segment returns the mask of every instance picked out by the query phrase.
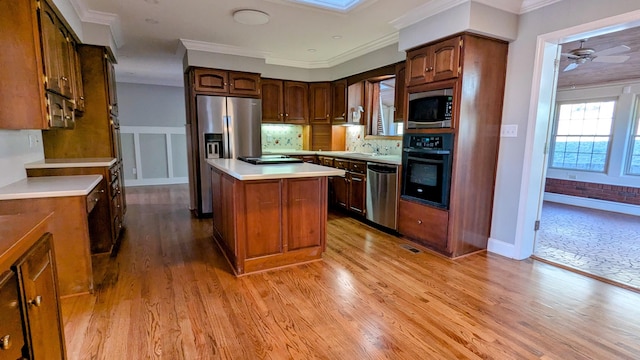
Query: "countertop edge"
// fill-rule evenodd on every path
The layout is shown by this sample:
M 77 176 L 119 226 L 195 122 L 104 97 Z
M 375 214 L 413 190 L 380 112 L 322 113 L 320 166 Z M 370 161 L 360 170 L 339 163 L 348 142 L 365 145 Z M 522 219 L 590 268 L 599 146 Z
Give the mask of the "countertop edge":
M 102 175 L 77 175 L 75 176 L 92 177 L 96 178 L 90 182 L 87 187 L 76 189 L 59 190 L 37 191 L 30 191 L 26 190 L 21 192 L 0 194 L 0 200 L 16 200 L 40 198 L 64 197 L 77 196 L 86 196 L 102 181 L 103 177 Z M 30 179 L 63 178 L 60 176 L 53 176 L 49 177 L 41 177 L 29 178 L 18 181 L 27 181 Z M 6 185 L 11 186 L 12 184 Z
M 102 161 L 103 160 L 94 161 L 86 159 L 64 159 L 70 162 L 46 162 L 47 160 L 33 162 L 24 164 L 24 168 L 28 170 L 31 169 L 43 169 L 66 168 L 96 167 L 112 167 L 117 161 L 116 157 L 111 159 Z
M 258 180 L 284 179 L 297 178 L 317 177 L 340 176 L 344 176 L 345 172 L 344 170 L 326 167 L 320 165 L 300 163 L 300 165 L 305 164 L 304 167 L 313 166 L 325 169 L 294 171 L 290 172 L 262 174 L 243 174 L 218 162 L 212 161 L 206 161 L 210 166 L 219 170 L 239 180 L 245 181 Z M 277 164 L 261 165 L 253 165 L 244 163 L 239 160 L 225 159 L 230 162 L 236 162 L 244 166 L 264 166 L 272 168 L 279 166 Z M 286 164 L 290 168 L 292 164 Z

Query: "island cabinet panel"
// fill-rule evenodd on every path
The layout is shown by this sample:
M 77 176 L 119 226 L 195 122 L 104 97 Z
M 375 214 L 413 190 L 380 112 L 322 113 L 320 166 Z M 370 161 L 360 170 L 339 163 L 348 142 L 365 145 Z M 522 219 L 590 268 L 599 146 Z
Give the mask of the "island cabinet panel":
M 241 181 L 212 167 L 213 233 L 216 243 L 226 257 L 235 275 L 239 276 L 247 274 L 321 259 L 325 247 L 327 203 L 327 177 L 319 177 Z
M 285 197 L 288 201 L 286 208 L 288 213 L 286 219 L 296 219 L 288 223 L 287 246 L 289 251 L 316 246 L 322 246 L 324 237 L 323 217 L 326 216 L 326 212 L 320 211 L 323 202 L 326 201 L 326 190 L 322 191 L 322 182 L 319 178 L 301 179 L 294 179 L 287 181 L 287 185 L 286 189 L 287 193 Z
M 282 205 L 280 199 L 282 198 L 280 180 L 272 180 L 270 181 L 258 181 L 245 184 L 245 193 L 250 196 L 245 196 L 244 204 L 246 217 L 245 216 L 246 256 L 247 259 L 276 254 L 282 252 L 282 240 L 281 221 Z

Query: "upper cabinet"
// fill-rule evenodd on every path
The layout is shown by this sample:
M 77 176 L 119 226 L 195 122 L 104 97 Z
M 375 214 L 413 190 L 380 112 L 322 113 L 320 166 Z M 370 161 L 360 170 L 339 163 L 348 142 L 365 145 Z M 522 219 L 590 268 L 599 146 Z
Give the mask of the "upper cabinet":
M 462 39 L 458 36 L 435 44 L 415 49 L 407 52 L 406 70 L 406 76 L 407 86 L 421 85 L 426 83 L 438 81 L 457 77 L 461 70 L 459 66 L 460 60 L 460 50 L 462 46 Z
M 311 124 L 331 124 L 331 83 L 327 82 L 321 82 L 319 83 L 313 83 L 309 84 L 309 100 L 310 118 L 309 120 Z
M 197 68 L 193 70 L 194 76 L 194 90 L 197 92 L 219 95 L 236 95 L 252 97 L 256 97 L 260 95 L 260 74 L 204 68 Z
M 76 92 L 81 81 L 78 76 L 74 35 L 57 16 L 54 8 L 44 1 L 30 1 L 8 0 L 0 2 L 0 21 L 2 28 L 0 35 L 0 44 L 3 50 L 3 55 L 0 59 L 0 76 L 3 85 L 0 89 L 0 129 L 44 129 L 60 127 L 74 128 L 74 111 L 79 98 Z M 46 106 L 52 99 L 47 94 L 62 97 L 71 104 L 72 110 L 63 116 L 62 121 L 53 117 L 60 115 L 47 112 L 56 110 Z M 58 103 L 63 101 L 54 100 Z
M 262 79 L 262 123 L 309 124 L 309 87 L 307 83 L 294 81 L 286 81 L 274 79 Z
M 394 103 L 395 109 L 394 118 L 394 122 L 403 122 L 405 117 L 405 107 L 407 104 L 405 103 L 406 95 L 406 64 L 407 63 L 403 62 L 396 65 L 395 74 L 395 96 Z
M 332 124 L 341 124 L 345 123 L 347 119 L 346 115 L 347 115 L 347 79 L 343 79 L 332 82 L 331 87 L 331 114 Z

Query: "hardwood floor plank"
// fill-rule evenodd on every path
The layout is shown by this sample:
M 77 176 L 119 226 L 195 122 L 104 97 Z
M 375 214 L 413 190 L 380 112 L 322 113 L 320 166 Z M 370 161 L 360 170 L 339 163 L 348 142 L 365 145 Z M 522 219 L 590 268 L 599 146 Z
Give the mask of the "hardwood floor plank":
M 117 257 L 95 258 L 96 294 L 62 299 L 63 314 L 69 359 L 450 359 L 640 359 L 640 294 L 635 293 L 532 260 L 516 261 L 488 253 L 481 253 L 455 260 L 448 259 L 340 214 L 329 213 L 327 248 L 321 261 L 236 278 L 212 240 L 212 219 L 193 219 L 187 209 L 188 195 L 186 186 L 160 186 L 128 189 L 127 228 Z M 402 244 L 410 244 L 422 251 L 414 253 L 401 248 Z

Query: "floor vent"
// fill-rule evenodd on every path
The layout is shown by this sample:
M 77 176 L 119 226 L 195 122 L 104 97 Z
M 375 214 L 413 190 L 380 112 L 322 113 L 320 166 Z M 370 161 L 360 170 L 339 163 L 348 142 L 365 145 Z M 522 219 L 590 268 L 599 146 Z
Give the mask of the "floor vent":
M 408 244 L 401 244 L 400 247 L 413 253 L 420 253 L 421 251 L 419 249 L 415 248 L 412 246 Z

